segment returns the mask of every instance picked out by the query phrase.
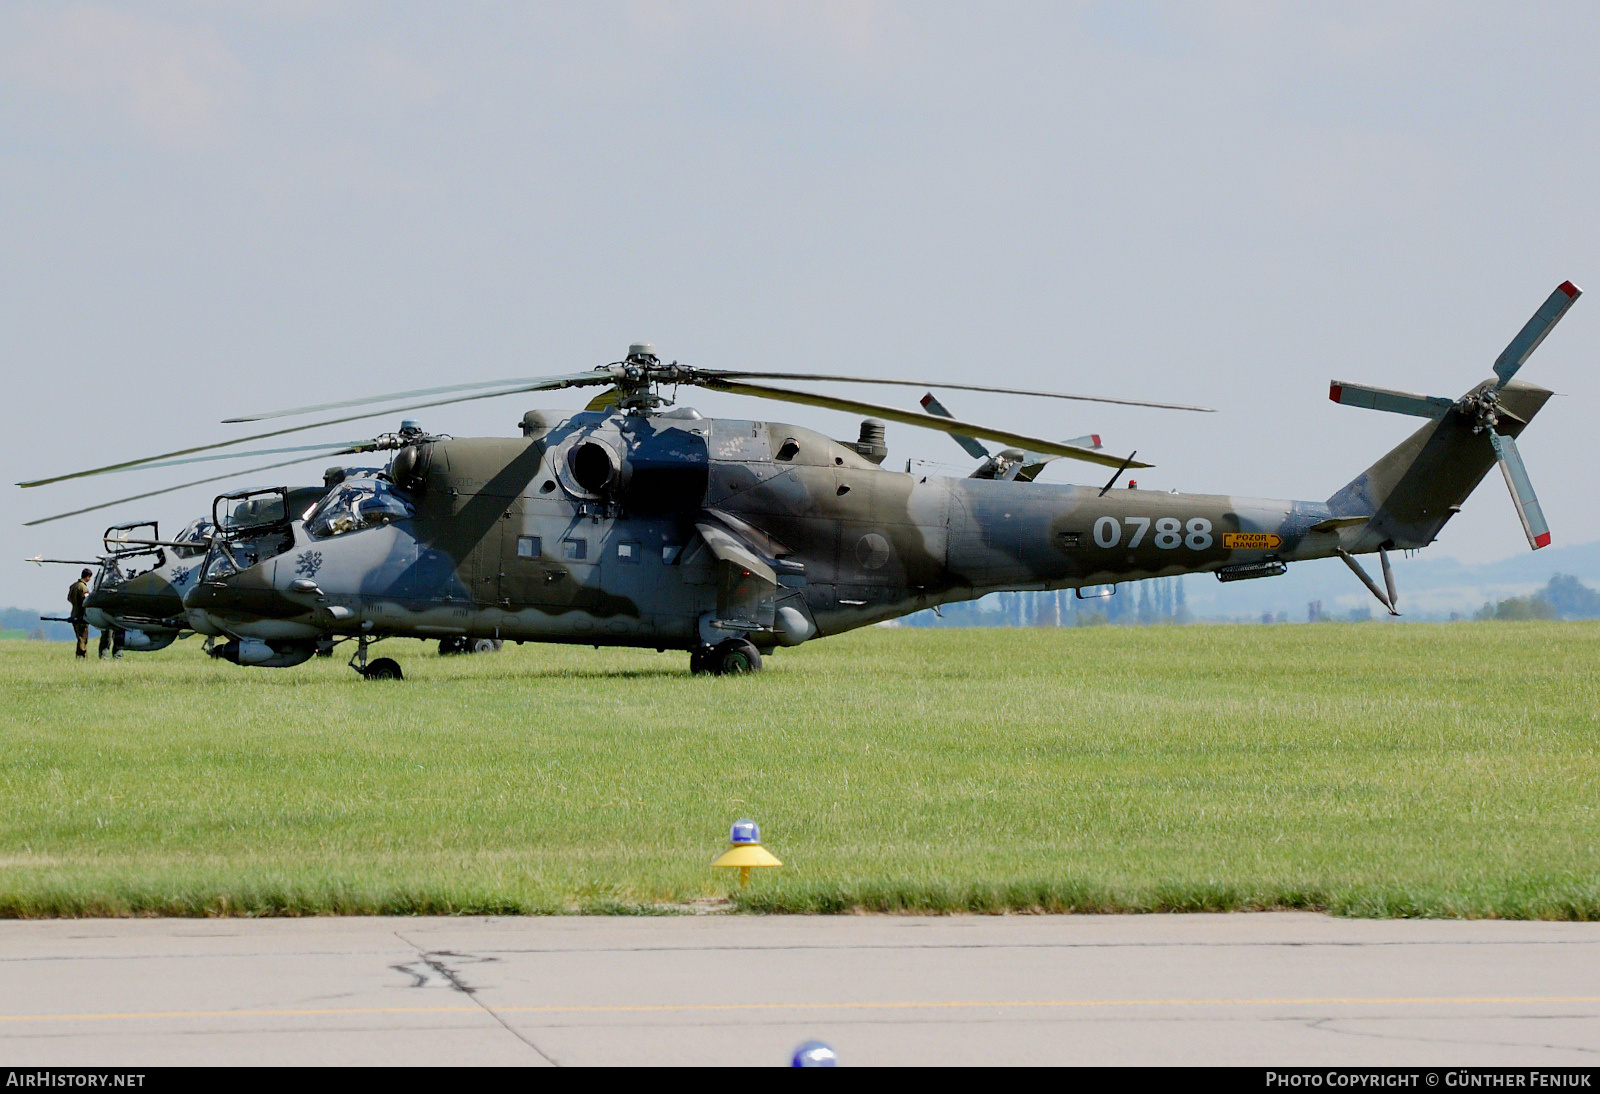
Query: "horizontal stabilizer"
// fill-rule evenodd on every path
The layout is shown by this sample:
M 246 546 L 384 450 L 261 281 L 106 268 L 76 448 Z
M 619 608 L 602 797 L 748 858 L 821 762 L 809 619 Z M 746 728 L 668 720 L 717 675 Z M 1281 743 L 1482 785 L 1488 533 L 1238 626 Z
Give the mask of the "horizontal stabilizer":
M 1436 419 L 1441 418 L 1455 405 L 1454 400 L 1337 381 L 1330 383 L 1330 400 L 1340 404 Z
M 1310 526 L 1309 531 L 1314 532 L 1333 532 L 1345 527 L 1364 525 L 1372 520 L 1371 514 L 1329 518 Z

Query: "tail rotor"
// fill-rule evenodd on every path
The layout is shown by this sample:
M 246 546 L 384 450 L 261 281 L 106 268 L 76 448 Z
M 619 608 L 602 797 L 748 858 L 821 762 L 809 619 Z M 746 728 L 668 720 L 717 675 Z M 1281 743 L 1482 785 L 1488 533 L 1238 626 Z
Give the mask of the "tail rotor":
M 1499 395 L 1583 291 L 1568 280 L 1557 287 L 1502 352 L 1492 367 L 1496 380 L 1483 383 L 1458 400 L 1335 381 L 1330 386 L 1330 399 L 1335 403 L 1435 419 L 1459 412 L 1470 420 L 1473 434 L 1486 431 L 1532 550 L 1548 546 L 1552 536 L 1512 435 L 1502 431 L 1502 423 L 1513 422 L 1519 427 L 1527 423 L 1503 405 Z

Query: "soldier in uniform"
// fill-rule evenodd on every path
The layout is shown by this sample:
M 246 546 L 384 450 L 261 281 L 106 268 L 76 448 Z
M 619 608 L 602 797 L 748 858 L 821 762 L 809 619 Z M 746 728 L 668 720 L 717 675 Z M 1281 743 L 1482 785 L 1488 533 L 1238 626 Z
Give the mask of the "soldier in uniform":
M 99 658 L 104 659 L 110 656 L 116 658 L 123 658 L 124 632 L 119 628 L 105 628 L 101 630 L 98 648 Z
M 93 572 L 86 568 L 82 572 L 79 580 L 70 586 L 67 595 L 71 607 L 70 618 L 76 637 L 76 658 L 86 659 L 89 639 L 89 627 L 85 614 L 85 602 L 90 590 L 90 580 Z

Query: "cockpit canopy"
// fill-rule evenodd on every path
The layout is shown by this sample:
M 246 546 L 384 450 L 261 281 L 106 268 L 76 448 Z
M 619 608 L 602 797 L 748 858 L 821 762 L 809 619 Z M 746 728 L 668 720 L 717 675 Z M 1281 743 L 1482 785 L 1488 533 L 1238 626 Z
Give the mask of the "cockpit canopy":
M 312 509 L 305 519 L 305 528 L 308 535 L 316 539 L 327 538 L 413 518 L 415 514 L 414 505 L 408 497 L 389 483 L 378 479 L 349 479 L 335 488 Z
M 173 554 L 180 559 L 187 559 L 205 555 L 216 526 L 209 519 L 199 518 L 189 523 L 175 538 L 175 542 L 184 545 L 172 547 Z
M 289 517 L 286 486 L 219 495 L 213 502 L 213 522 L 228 538 L 287 523 Z

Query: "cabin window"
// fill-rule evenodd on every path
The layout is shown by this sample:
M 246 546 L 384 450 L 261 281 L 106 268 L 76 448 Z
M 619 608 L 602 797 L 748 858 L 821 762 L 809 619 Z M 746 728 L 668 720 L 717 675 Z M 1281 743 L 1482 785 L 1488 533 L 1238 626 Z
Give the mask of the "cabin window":
M 587 540 L 582 538 L 571 538 L 562 540 L 562 558 L 570 561 L 585 560 L 587 553 Z
M 536 558 L 541 556 L 541 537 L 535 536 L 522 535 L 517 538 L 517 557 L 522 558 Z
M 628 563 L 638 563 L 641 556 L 638 543 L 632 542 L 622 542 L 617 545 L 617 557 L 620 561 Z

